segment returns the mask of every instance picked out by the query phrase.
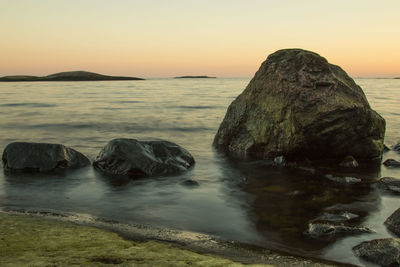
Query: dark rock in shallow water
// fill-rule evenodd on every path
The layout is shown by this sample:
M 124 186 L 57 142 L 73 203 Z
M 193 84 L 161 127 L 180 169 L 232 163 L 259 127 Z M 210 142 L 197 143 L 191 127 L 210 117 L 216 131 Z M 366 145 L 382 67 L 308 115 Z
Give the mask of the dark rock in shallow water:
M 313 52 L 297 49 L 287 49 L 278 51 L 268 56 L 267 60 L 263 63 L 245 90 L 231 103 L 214 139 L 214 145 L 221 150 L 233 156 L 266 159 L 272 159 L 278 156 L 283 156 L 289 160 L 303 160 L 307 158 L 311 160 L 343 159 L 347 155 L 351 155 L 358 160 L 373 160 L 380 159 L 383 151 L 383 141 L 385 130 L 385 121 L 378 113 L 372 110 L 361 88 L 339 67 L 328 63 L 326 59 Z
M 385 239 L 377 239 L 363 242 L 352 248 L 355 255 L 362 258 L 367 261 L 377 264 L 381 266 L 400 266 L 400 239 L 387 238 Z
M 385 145 L 384 146 L 383 153 L 389 152 L 390 150 L 390 148 Z
M 56 170 L 77 168 L 90 165 L 89 159 L 79 152 L 73 149 L 60 144 L 37 143 L 19 142 L 14 142 L 7 145 L 3 152 L 2 159 L 5 170 L 10 171 L 42 172 L 47 172 Z
M 378 189 L 391 193 L 396 194 L 400 194 L 400 180 L 392 177 L 384 177 L 380 179 L 377 184 Z
M 332 237 L 340 234 L 349 235 L 357 234 L 370 233 L 374 233 L 374 231 L 366 227 L 355 227 L 340 225 L 334 225 L 326 223 L 310 223 L 307 230 L 305 234 L 311 236 L 309 237 L 320 239 Z
M 398 153 L 400 153 L 400 143 L 397 144 L 392 147 L 392 149 Z
M 314 221 L 323 221 L 338 222 L 342 222 L 351 220 L 355 218 L 359 217 L 359 215 L 348 212 L 344 211 L 346 212 L 334 213 L 324 213 L 317 217 Z
M 383 162 L 383 166 L 384 165 L 389 168 L 400 168 L 400 162 L 393 159 L 387 159 L 387 160 Z
M 348 185 L 349 185 L 361 182 L 362 180 L 358 178 L 352 177 L 337 177 L 330 174 L 326 174 L 325 177 L 332 181 L 343 184 Z
M 295 197 L 302 196 L 306 195 L 306 192 L 299 190 L 295 190 L 287 193 L 285 194 L 290 197 Z
M 103 148 L 93 163 L 94 167 L 107 174 L 128 176 L 133 178 L 137 178 L 155 176 L 171 175 L 178 174 L 191 168 L 195 162 L 190 153 L 178 145 L 174 143 L 162 140 L 158 141 L 139 141 L 135 139 L 128 139 L 122 138 L 112 140 Z
M 399 237 L 400 237 L 400 208 L 399 208 L 390 216 L 388 217 L 384 223 L 389 230 L 394 233 Z
M 200 186 L 199 185 L 199 183 L 198 182 L 194 180 L 193 180 L 190 179 L 186 180 L 180 183 L 182 185 L 188 187 L 192 187 L 192 188 Z

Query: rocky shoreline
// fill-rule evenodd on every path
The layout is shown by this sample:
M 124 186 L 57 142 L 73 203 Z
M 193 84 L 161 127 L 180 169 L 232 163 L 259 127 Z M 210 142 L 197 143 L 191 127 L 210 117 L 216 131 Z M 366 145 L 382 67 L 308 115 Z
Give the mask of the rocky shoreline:
M 220 240 L 215 237 L 193 232 L 156 228 L 143 225 L 130 225 L 103 220 L 86 215 L 61 214 L 44 212 L 0 211 L 0 233 L 4 242 L 0 242 L 0 250 L 7 252 L 0 255 L 0 265 L 30 264 L 35 267 L 45 264 L 67 265 L 74 264 L 95 264 L 99 265 L 108 264 L 128 266 L 140 264 L 159 264 L 172 266 L 177 264 L 181 266 L 191 265 L 198 266 L 242 266 L 243 264 L 253 266 L 353 266 L 350 265 L 286 255 L 264 249 L 248 247 L 244 244 Z M 36 244 L 38 239 L 41 239 L 40 245 Z

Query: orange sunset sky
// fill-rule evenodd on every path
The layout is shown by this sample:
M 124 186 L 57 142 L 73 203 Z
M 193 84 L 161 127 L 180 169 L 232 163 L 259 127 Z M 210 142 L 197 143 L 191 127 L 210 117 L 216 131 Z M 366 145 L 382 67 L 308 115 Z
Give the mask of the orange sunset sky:
M 45 75 L 61 71 L 84 70 L 113 75 L 126 75 L 142 77 L 165 77 L 183 75 L 208 75 L 222 77 L 251 77 L 269 54 L 279 49 L 297 47 L 314 51 L 327 58 L 329 62 L 339 65 L 353 77 L 389 77 L 400 76 L 400 0 L 375 1 L 363 0 L 338 0 L 332 1 L 310 0 L 284 0 L 280 1 L 254 0 L 96 0 L 0 0 L 0 76 L 18 74 Z

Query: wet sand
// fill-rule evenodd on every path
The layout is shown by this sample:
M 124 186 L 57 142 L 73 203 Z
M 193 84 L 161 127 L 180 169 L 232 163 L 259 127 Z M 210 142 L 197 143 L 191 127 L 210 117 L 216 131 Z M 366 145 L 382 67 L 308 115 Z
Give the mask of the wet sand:
M 155 228 L 142 225 L 134 225 L 102 220 L 85 215 L 80 215 L 45 213 L 10 211 L 1 211 L 0 216 L 0 266 L 9 266 L 28 265 L 32 266 L 55 265 L 61 266 L 80 265 L 92 265 L 99 266 L 107 264 L 130 266 L 146 266 L 150 265 L 161 266 L 240 266 L 244 265 L 257 266 L 347 266 L 330 262 L 326 262 L 280 254 L 275 252 L 232 242 L 223 241 L 211 236 L 198 233 Z

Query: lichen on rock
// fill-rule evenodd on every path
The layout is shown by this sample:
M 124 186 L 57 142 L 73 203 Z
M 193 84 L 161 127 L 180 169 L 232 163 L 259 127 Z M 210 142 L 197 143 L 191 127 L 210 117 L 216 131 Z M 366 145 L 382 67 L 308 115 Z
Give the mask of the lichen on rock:
M 385 120 L 376 112 L 372 110 L 362 89 L 339 67 L 328 63 L 326 59 L 313 52 L 297 49 L 284 49 L 271 54 L 261 66 L 244 91 L 231 103 L 214 139 L 214 146 L 230 155 L 241 157 L 247 157 L 261 159 L 271 159 L 283 155 L 286 159 L 293 160 L 305 159 L 314 160 L 334 159 L 340 161 L 349 154 L 357 160 L 380 160 L 384 146 Z

